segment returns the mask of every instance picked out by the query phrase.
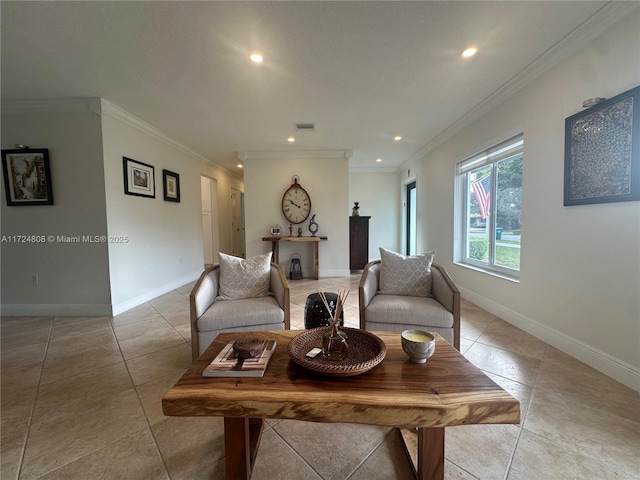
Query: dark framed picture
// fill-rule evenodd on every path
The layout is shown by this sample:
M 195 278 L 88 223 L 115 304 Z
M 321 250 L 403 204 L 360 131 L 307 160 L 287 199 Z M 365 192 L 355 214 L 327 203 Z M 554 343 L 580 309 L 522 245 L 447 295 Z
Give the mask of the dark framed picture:
M 5 193 L 8 206 L 45 205 L 53 205 L 53 198 L 48 149 L 31 149 L 2 150 L 2 157 Z
M 180 191 L 179 174 L 163 169 L 163 175 L 164 197 L 164 201 L 180 202 Z
M 153 198 L 155 198 L 155 184 L 154 167 L 149 165 L 123 156 L 124 182 L 124 188 L 125 194 Z
M 564 184 L 564 205 L 568 206 L 601 203 L 632 201 L 640 200 L 640 86 L 605 101 L 598 103 L 584 111 L 567 118 L 565 122 L 565 161 Z

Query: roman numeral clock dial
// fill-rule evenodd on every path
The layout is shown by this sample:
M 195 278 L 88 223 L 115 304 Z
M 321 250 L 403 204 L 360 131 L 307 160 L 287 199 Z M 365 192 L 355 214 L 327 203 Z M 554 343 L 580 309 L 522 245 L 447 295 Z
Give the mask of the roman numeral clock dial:
M 290 224 L 299 224 L 305 221 L 309 216 L 311 209 L 311 202 L 310 197 L 306 190 L 298 183 L 299 177 L 296 176 L 292 177 L 293 183 L 284 193 L 282 201 L 282 210 L 285 217 Z

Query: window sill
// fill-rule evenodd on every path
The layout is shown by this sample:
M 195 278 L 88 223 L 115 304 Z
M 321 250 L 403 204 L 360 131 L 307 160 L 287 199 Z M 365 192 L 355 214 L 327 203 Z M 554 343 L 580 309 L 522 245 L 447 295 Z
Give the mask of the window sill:
M 512 275 L 491 269 L 465 263 L 459 262 L 454 262 L 454 264 L 471 270 L 490 275 L 498 278 L 516 283 L 520 283 L 519 276 Z

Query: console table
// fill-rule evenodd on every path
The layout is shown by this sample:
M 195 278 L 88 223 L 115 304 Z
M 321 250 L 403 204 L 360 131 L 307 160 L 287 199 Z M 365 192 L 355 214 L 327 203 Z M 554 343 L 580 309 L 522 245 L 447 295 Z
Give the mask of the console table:
M 261 241 L 268 241 L 272 242 L 273 260 L 275 263 L 279 263 L 279 242 L 312 242 L 314 245 L 314 264 L 315 280 L 319 278 L 318 271 L 319 273 L 319 242 L 328 240 L 328 236 L 320 236 L 316 237 L 312 236 L 272 236 L 268 237 L 263 237 Z

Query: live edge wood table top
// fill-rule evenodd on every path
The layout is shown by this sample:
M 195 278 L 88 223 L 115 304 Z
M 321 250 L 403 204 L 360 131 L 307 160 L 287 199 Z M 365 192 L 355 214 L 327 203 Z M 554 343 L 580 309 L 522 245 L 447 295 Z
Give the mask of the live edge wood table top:
M 386 345 L 386 356 L 382 363 L 365 373 L 351 377 L 323 377 L 309 371 L 291 361 L 287 352 L 288 342 L 301 331 L 283 330 L 259 332 L 237 332 L 220 334 L 162 399 L 163 413 L 170 416 L 225 416 L 226 478 L 249 478 L 259 443 L 263 418 L 292 419 L 330 423 L 354 423 L 417 429 L 418 447 L 416 473 L 419 479 L 444 478 L 444 427 L 472 424 L 518 423 L 520 418 L 519 402 L 495 383 L 436 333 L 436 353 L 424 364 L 411 363 L 401 348 L 400 333 L 374 332 Z M 278 345 L 263 377 L 228 377 L 210 378 L 202 377 L 203 370 L 228 342 L 247 336 L 276 340 Z

